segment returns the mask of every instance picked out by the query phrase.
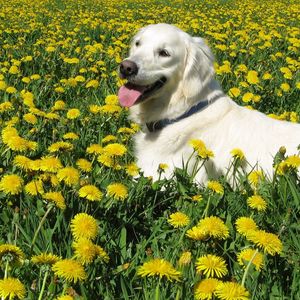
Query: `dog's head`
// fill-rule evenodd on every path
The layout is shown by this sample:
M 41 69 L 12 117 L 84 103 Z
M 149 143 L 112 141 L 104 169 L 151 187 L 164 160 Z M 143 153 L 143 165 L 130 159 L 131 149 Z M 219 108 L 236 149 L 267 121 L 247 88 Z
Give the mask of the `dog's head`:
M 179 92 L 185 99 L 196 97 L 214 75 L 213 64 L 213 55 L 208 47 L 201 38 L 194 38 L 174 26 L 166 24 L 156 24 L 142 28 L 133 39 L 130 50 L 129 57 L 124 60 L 120 65 L 119 69 L 120 77 L 128 80 L 128 83 L 121 87 L 119 91 L 119 97 L 121 105 L 128 107 L 155 99 L 165 99 L 167 95 L 173 95 Z

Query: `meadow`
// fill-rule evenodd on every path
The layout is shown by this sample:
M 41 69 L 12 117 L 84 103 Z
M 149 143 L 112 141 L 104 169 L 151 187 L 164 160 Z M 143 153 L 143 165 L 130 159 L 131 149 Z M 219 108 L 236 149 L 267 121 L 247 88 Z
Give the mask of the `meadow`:
M 123 82 L 118 77 L 118 65 L 127 55 L 131 38 L 144 25 L 164 22 L 174 24 L 192 35 L 204 37 L 216 56 L 216 75 L 226 93 L 241 105 L 264 112 L 270 117 L 293 122 L 300 122 L 300 78 L 299 74 L 300 22 L 300 3 L 295 0 L 241 0 L 175 1 L 161 0 L 44 0 L 0 0 L 0 259 L 0 299 L 35 299 L 39 300 L 106 299 L 199 299 L 243 300 L 248 299 L 300 299 L 300 223 L 299 152 L 287 158 L 284 147 L 280 148 L 274 160 L 274 179 L 268 179 L 258 167 L 248 174 L 240 168 L 244 149 L 232 149 L 232 164 L 237 188 L 232 190 L 225 175 L 202 186 L 195 184 L 184 168 L 177 169 L 172 180 L 163 179 L 163 173 L 168 166 L 160 162 L 161 180 L 154 182 L 140 173 L 134 158 L 132 136 L 141 128 L 128 119 L 128 110 L 120 107 L 116 93 Z M 191 141 L 200 163 L 211 157 L 200 152 L 203 141 Z

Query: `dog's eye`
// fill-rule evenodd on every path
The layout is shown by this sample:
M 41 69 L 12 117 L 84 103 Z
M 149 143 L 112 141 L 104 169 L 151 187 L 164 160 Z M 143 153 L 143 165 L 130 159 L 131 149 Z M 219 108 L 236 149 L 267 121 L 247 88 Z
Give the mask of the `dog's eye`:
M 135 44 L 136 47 L 140 46 L 140 42 L 138 41 L 136 41 Z
M 160 49 L 158 53 L 160 57 L 161 56 L 164 57 L 169 57 L 170 55 L 168 51 L 164 49 Z

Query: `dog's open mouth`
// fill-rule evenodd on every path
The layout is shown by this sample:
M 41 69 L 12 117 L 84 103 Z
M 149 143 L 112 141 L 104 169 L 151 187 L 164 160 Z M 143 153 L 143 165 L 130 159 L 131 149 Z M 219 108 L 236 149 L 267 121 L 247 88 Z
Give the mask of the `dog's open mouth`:
M 134 84 L 129 82 L 120 88 L 119 92 L 118 93 L 118 97 L 121 105 L 125 107 L 131 107 L 131 106 L 147 99 L 155 92 L 161 88 L 166 82 L 168 80 L 164 77 L 161 77 L 161 78 L 152 84 L 144 86 Z

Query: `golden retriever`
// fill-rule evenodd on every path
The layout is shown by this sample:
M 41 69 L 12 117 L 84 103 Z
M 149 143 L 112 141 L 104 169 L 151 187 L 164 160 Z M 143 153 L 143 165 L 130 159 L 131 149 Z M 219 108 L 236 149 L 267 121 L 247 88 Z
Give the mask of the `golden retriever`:
M 121 106 L 130 107 L 130 118 L 140 124 L 142 129 L 135 137 L 135 148 L 137 159 L 137 163 L 146 176 L 153 176 L 154 180 L 158 178 L 158 168 L 160 163 L 166 163 L 169 167 L 164 175 L 168 177 L 172 176 L 175 167 L 182 167 L 192 155 L 193 149 L 189 143 L 190 139 L 200 139 L 213 151 L 214 157 L 209 159 L 196 175 L 196 181 L 202 183 L 210 179 L 226 173 L 232 161 L 231 150 L 235 148 L 241 149 L 245 155 L 247 163 L 244 167 L 247 173 L 254 168 L 260 168 L 271 177 L 273 172 L 273 158 L 281 146 L 285 146 L 288 154 L 297 154 L 297 147 L 300 143 L 300 125 L 293 123 L 271 119 L 262 113 L 239 106 L 225 94 L 214 77 L 213 54 L 202 38 L 193 37 L 174 26 L 167 24 L 155 24 L 142 28 L 133 39 L 129 56 L 120 65 L 119 71 L 121 78 L 126 78 L 129 82 L 121 87 L 118 94 Z M 189 159 L 188 169 L 192 169 L 195 159 Z

